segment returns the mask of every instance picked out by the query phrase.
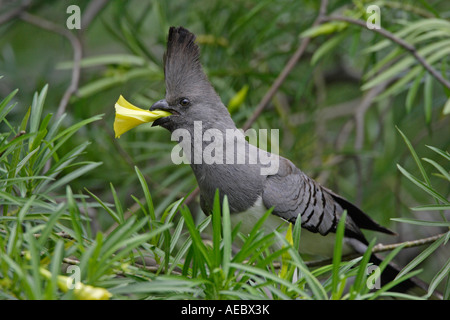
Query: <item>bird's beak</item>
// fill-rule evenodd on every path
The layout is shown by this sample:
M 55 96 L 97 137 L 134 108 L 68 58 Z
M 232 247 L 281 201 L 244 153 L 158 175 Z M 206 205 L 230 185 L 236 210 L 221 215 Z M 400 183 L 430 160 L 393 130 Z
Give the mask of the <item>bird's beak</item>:
M 160 110 L 169 111 L 169 106 L 166 100 L 164 99 L 158 101 L 151 106 L 149 110 L 151 111 Z
M 152 112 L 169 112 L 173 115 L 178 115 L 179 113 L 175 110 L 171 108 L 165 99 L 163 99 L 156 102 L 151 106 L 149 110 Z M 152 127 L 156 126 L 160 126 L 160 125 L 164 127 L 164 123 L 170 122 L 170 119 L 166 117 L 155 120 L 152 124 Z

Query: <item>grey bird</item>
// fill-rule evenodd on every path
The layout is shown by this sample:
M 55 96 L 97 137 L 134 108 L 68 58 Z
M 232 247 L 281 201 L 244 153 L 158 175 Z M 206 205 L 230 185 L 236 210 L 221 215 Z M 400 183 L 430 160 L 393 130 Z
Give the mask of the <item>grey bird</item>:
M 283 223 L 295 223 L 300 216 L 302 229 L 299 252 L 331 257 L 333 253 L 336 229 L 343 212 L 347 210 L 343 254 L 365 252 L 369 243 L 360 229 L 366 229 L 394 235 L 394 233 L 376 222 L 350 202 L 316 182 L 299 169 L 288 159 L 268 153 L 250 144 L 237 133 L 230 137 L 230 132 L 239 132 L 227 109 L 209 81 L 200 63 L 200 51 L 193 34 L 183 27 L 171 27 L 168 35 L 167 50 L 164 56 L 164 66 L 166 93 L 165 98 L 153 104 L 150 110 L 168 110 L 172 115 L 156 120 L 152 125 L 164 127 L 173 134 L 181 130 L 188 134 L 180 135 L 178 142 L 189 159 L 200 190 L 200 205 L 205 214 L 210 214 L 217 189 L 221 196 L 227 195 L 231 214 L 232 223 L 242 222 L 240 232 L 248 233 L 256 222 L 268 209 L 273 208 L 272 214 L 265 224 L 266 232 L 272 232 Z M 217 155 L 223 162 L 194 161 L 195 154 L 204 152 L 207 147 L 215 142 L 216 138 L 195 140 L 196 129 L 200 129 L 202 134 L 211 129 L 232 145 L 232 149 L 228 147 L 222 155 Z M 390 265 L 381 276 L 391 281 L 399 272 Z M 277 162 L 277 170 L 270 171 L 268 163 L 263 163 L 262 158 L 269 158 Z M 403 282 L 401 290 L 405 290 L 413 283 Z M 381 261 L 373 255 L 371 260 L 378 265 Z M 236 161 L 242 155 L 245 161 Z M 231 161 L 225 161 L 231 155 Z

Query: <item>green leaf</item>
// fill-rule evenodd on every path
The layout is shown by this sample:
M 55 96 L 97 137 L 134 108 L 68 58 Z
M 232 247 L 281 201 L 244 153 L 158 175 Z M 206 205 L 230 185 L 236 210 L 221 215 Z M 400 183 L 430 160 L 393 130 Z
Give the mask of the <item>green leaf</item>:
M 4 118 L 12 109 L 16 104 L 13 104 L 6 108 L 13 97 L 17 94 L 18 90 L 19 89 L 16 89 L 13 91 L 6 97 L 0 102 L 0 123 L 2 122 Z
M 345 209 L 339 220 L 338 227 L 337 225 L 335 244 L 333 257 L 333 261 L 332 266 L 333 264 L 332 277 L 332 286 L 331 299 L 335 300 L 340 298 L 340 292 L 339 283 L 342 285 L 339 272 L 342 255 L 342 250 L 344 235 L 345 227 L 345 223 L 347 212 Z
M 181 212 L 185 220 L 186 227 L 188 228 L 193 244 L 194 252 L 198 253 L 197 257 L 201 258 L 210 268 L 212 265 L 211 258 L 205 245 L 203 242 L 199 232 L 195 225 L 194 221 L 190 212 L 184 209 Z
M 447 171 L 441 166 L 436 162 L 433 160 L 427 158 L 423 158 L 423 160 L 433 165 L 442 175 L 443 176 L 450 182 L 450 173 Z
M 401 172 L 402 174 L 419 187 L 423 190 L 425 191 L 437 200 L 438 200 L 444 203 L 449 203 L 448 200 L 436 191 L 424 183 L 413 176 L 403 168 L 399 165 L 397 163 L 397 167 Z
M 439 149 L 435 147 L 431 146 L 426 145 L 428 146 L 427 147 L 440 155 L 449 161 L 450 161 L 450 153 L 447 152 Z
M 417 211 L 431 211 L 450 210 L 450 204 L 444 205 L 436 204 L 432 204 L 430 205 L 426 205 L 418 206 L 411 208 L 412 210 Z
M 148 214 L 149 214 L 152 221 L 156 221 L 156 217 L 154 209 L 153 201 L 149 190 L 148 185 L 142 173 L 137 166 L 135 166 L 135 170 L 138 176 L 146 201 L 148 209 Z
M 450 221 L 431 221 L 414 219 L 406 218 L 391 218 L 391 220 L 399 222 L 402 222 L 417 225 L 425 226 L 442 227 L 450 227 Z
M 45 85 L 41 91 L 40 94 L 35 93 L 31 107 L 30 126 L 29 132 L 34 133 L 38 131 L 39 125 L 41 120 L 41 116 L 44 104 L 48 89 L 48 85 Z M 30 151 L 32 150 L 31 148 L 33 144 L 33 139 L 30 139 Z
M 442 113 L 443 111 L 443 115 L 447 115 L 450 114 L 450 98 L 449 98 L 444 105 L 443 109 Z
M 352 285 L 350 292 L 350 299 L 354 299 L 362 290 L 366 284 L 365 280 L 367 275 L 367 268 L 370 258 L 372 254 L 372 250 L 376 239 L 374 238 L 369 244 L 369 245 L 364 254 L 360 262 L 357 275 Z
M 230 264 L 232 257 L 232 232 L 230 212 L 227 196 L 225 195 L 223 200 L 222 215 L 222 221 L 223 227 L 222 225 L 223 235 L 223 263 L 222 267 L 225 275 L 229 276 Z
M 450 271 L 450 257 L 444 265 L 432 279 L 428 289 L 428 297 L 430 297 L 433 293 L 441 281 L 445 279 L 447 277 L 449 277 Z
M 216 189 L 213 206 L 212 216 L 213 238 L 213 244 L 215 268 L 220 266 L 221 259 L 220 242 L 221 244 L 222 226 L 221 216 L 220 199 L 219 191 L 220 190 Z
M 118 197 L 114 187 L 112 183 L 110 183 L 110 186 L 111 192 L 113 196 L 114 202 L 115 204 L 116 212 L 120 220 L 119 224 L 120 223 L 121 225 L 123 223 L 125 219 L 124 214 L 120 200 Z
M 105 54 L 96 56 L 83 58 L 80 62 L 80 67 L 83 68 L 93 67 L 107 65 L 115 64 L 120 65 L 126 65 L 143 66 L 147 60 L 139 56 L 128 54 Z M 73 67 L 73 61 L 67 61 L 65 62 L 61 62 L 56 65 L 56 69 L 61 70 L 71 70 Z
M 408 92 L 406 100 L 406 109 L 408 113 L 410 112 L 412 108 L 415 101 L 415 98 L 418 91 L 418 89 L 425 73 L 425 70 L 423 70 L 419 76 L 417 76 Z
M 399 132 L 400 133 L 412 156 L 427 184 L 428 185 L 430 185 L 430 181 L 422 164 L 410 141 L 409 140 L 398 127 L 396 127 Z
M 85 165 L 64 176 L 59 179 L 49 187 L 46 191 L 47 193 L 58 188 L 68 184 L 71 181 L 81 176 L 87 172 L 92 170 L 102 165 L 102 162 L 93 162 Z
M 428 126 L 431 122 L 432 112 L 433 92 L 433 82 L 432 77 L 428 72 L 425 77 L 424 92 L 424 105 L 425 119 Z
M 344 39 L 348 37 L 347 33 L 341 33 L 333 37 L 325 42 L 316 50 L 315 50 L 313 55 L 311 59 L 311 65 L 315 65 L 321 58 L 332 50 L 340 44 L 341 44 Z
M 409 272 L 431 255 L 444 241 L 446 237 L 441 237 L 430 245 L 423 251 L 418 255 L 401 270 L 397 276 L 397 277 L 401 277 Z
M 310 37 L 308 38 L 313 38 L 322 35 L 326 35 L 341 31 L 347 27 L 348 23 L 347 22 L 337 21 L 331 21 L 333 22 L 324 23 L 320 25 L 312 27 L 302 32 L 300 35 L 303 38 Z

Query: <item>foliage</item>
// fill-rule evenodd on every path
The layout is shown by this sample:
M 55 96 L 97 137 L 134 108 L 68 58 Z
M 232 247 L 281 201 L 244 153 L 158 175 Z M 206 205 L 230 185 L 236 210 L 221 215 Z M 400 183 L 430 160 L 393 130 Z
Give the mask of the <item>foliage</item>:
M 59 33 L 19 19 L 4 21 L 4 13 L 16 9 L 20 2 L 6 4 L 0 12 L 0 100 L 0 296 L 5 299 L 78 299 L 94 297 L 168 299 L 374 299 L 386 296 L 416 298 L 388 291 L 392 283 L 372 292 L 367 287 L 368 254 L 346 262 L 339 254 L 341 241 L 337 241 L 333 263 L 314 269 L 298 253 L 300 226 L 265 236 L 257 227 L 246 237 L 230 226 L 227 204 L 216 201 L 213 215 L 206 218 L 195 201 L 184 207 L 185 197 L 197 186 L 189 166 L 175 166 L 169 159 L 173 145 L 167 132 L 144 125 L 115 140 L 112 129 L 115 101 L 124 92 L 136 105 L 149 106 L 164 96 L 162 57 L 169 25 L 183 25 L 197 34 L 202 51 L 201 59 L 211 81 L 239 127 L 246 121 L 304 38 L 311 37 L 307 49 L 253 128 L 280 128 L 280 153 L 323 184 L 353 201 L 383 225 L 389 225 L 401 234 L 398 241 L 413 240 L 441 233 L 445 234 L 424 249 L 397 249 L 385 257 L 405 266 L 397 282 L 416 274 L 431 284 L 429 293 L 438 288 L 448 300 L 450 292 L 448 249 L 449 175 L 449 89 L 423 68 L 416 57 L 398 43 L 359 25 L 331 18 L 316 29 L 310 29 L 319 10 L 319 1 L 268 1 L 242 0 L 230 2 L 218 1 L 110 1 L 90 24 L 74 34 L 84 48 L 77 91 L 72 95 L 64 116 L 54 116 L 74 69 L 73 49 Z M 426 63 L 448 81 L 449 9 L 445 1 L 424 2 L 406 1 L 339 1 L 329 2 L 326 14 L 364 21 L 367 17 L 366 7 L 370 4 L 380 5 L 383 30 L 413 46 Z M 65 28 L 67 1 L 33 3 L 23 9 Z M 277 252 L 269 251 L 270 242 L 281 240 L 286 245 Z M 240 252 L 232 255 L 232 241 L 238 239 L 244 244 Z M 84 287 L 70 291 L 71 280 L 78 277 Z M 83 12 L 90 11 L 90 1 L 77 1 Z M 214 230 L 211 242 L 205 242 L 202 235 L 209 230 Z M 396 241 L 377 234 L 376 242 Z M 343 291 L 352 276 L 354 281 L 349 290 Z

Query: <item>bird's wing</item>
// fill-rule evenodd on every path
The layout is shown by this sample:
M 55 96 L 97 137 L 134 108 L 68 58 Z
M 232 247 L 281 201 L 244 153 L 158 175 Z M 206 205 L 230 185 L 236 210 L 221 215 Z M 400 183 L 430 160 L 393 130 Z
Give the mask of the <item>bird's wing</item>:
M 331 232 L 335 232 L 340 218 L 344 210 L 347 210 L 347 215 L 345 229 L 346 236 L 357 239 L 367 245 L 367 241 L 359 228 L 363 228 L 393 234 L 389 230 L 379 225 L 359 209 L 346 200 L 320 185 L 301 171 L 292 163 L 292 162 L 280 156 L 279 169 L 277 174 L 268 176 L 265 182 L 262 196 L 264 205 L 268 208 L 275 207 L 272 213 L 294 224 L 300 214 L 302 227 L 312 232 L 326 235 Z

